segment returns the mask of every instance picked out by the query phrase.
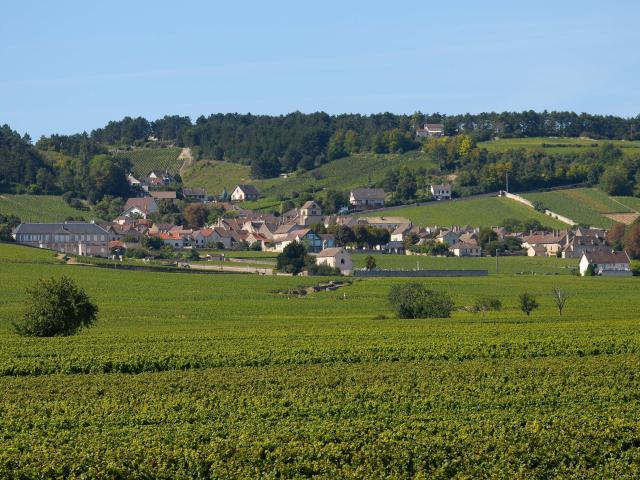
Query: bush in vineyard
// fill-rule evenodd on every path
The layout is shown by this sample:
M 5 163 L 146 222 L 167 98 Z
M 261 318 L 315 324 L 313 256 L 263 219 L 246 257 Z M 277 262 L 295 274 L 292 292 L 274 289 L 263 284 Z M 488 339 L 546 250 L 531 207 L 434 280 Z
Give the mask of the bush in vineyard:
M 390 291 L 389 296 L 389 301 L 393 309 L 399 318 L 446 318 L 450 316 L 454 306 L 454 303 L 450 296 L 443 292 L 439 292 L 427 289 L 422 284 L 413 282 L 393 286 Z
M 48 279 L 41 279 L 32 287 L 27 290 L 28 298 L 23 318 L 13 323 L 15 329 L 20 335 L 41 337 L 62 336 L 68 336 L 77 333 L 81 328 L 91 326 L 96 319 L 98 310 L 97 306 L 93 304 L 84 290 L 68 277 L 64 276 L 59 279 L 54 278 Z

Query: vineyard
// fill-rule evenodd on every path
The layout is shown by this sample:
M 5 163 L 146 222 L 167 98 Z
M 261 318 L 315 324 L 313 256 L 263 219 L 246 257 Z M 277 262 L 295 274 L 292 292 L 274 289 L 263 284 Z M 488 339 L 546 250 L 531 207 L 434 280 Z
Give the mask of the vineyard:
M 61 196 L 45 195 L 22 195 L 0 194 L 0 214 L 9 215 L 16 215 L 24 221 L 39 222 L 61 222 L 70 217 L 77 218 L 82 217 L 89 221 L 94 215 L 88 210 L 81 210 L 73 208 L 66 203 Z
M 184 161 L 178 158 L 181 148 L 154 148 L 152 149 L 136 149 L 128 151 L 118 151 L 116 155 L 128 158 L 131 163 L 134 176 L 141 177 L 148 175 L 151 171 L 162 172 L 168 171 L 171 174 L 176 174 Z
M 481 196 L 472 198 L 463 198 L 450 201 L 432 202 L 418 206 L 410 206 L 387 209 L 370 212 L 365 216 L 393 216 L 409 218 L 414 224 L 423 226 L 430 225 L 448 226 L 453 225 L 492 226 L 500 225 L 506 219 L 517 219 L 523 221 L 530 219 L 535 219 L 548 228 L 567 228 L 566 224 L 547 216 L 513 200 L 502 197 Z
M 314 278 L 128 272 L 58 264 L 51 253 L 0 244 L 0 478 L 277 478 L 307 477 L 338 478 L 637 478 L 640 474 L 640 299 L 635 292 L 636 278 L 582 278 L 570 275 L 492 275 L 483 278 L 425 279 L 432 288 L 449 291 L 459 308 L 449 320 L 393 320 L 385 296 L 398 279 L 359 279 L 336 292 L 320 292 L 300 297 L 273 294 L 277 290 L 318 283 Z M 40 277 L 65 274 L 82 284 L 101 308 L 97 327 L 70 338 L 32 339 L 16 337 L 9 324 L 19 314 L 26 288 Z M 462 309 L 480 295 L 498 295 L 505 308 L 482 317 Z M 541 307 L 528 318 L 517 308 L 516 295 L 526 290 L 538 296 Z M 555 284 L 572 293 L 562 318 L 555 309 L 549 292 Z

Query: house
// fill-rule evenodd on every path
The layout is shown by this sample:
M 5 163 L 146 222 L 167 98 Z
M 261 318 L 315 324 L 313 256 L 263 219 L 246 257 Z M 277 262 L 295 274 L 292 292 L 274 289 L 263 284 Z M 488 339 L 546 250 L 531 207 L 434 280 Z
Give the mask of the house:
M 316 265 L 327 265 L 330 267 L 339 269 L 342 275 L 352 275 L 353 267 L 351 255 L 343 248 L 339 247 L 331 248 L 324 249 L 316 256 Z
M 255 186 L 251 185 L 241 184 L 236 186 L 232 192 L 231 197 L 231 201 L 236 201 L 236 202 L 257 200 L 259 197 L 259 193 Z
M 430 185 L 430 189 L 432 197 L 437 200 L 441 200 L 445 199 L 450 200 L 452 196 L 451 184 L 442 184 L 438 185 Z
M 562 246 L 566 243 L 568 232 L 566 231 L 556 231 L 549 233 L 535 233 L 524 238 L 523 240 L 522 247 L 527 250 L 528 256 L 557 256 L 557 254 L 561 252 Z M 540 247 L 544 247 L 544 252 Z
M 165 244 L 177 249 L 181 249 L 185 247 L 185 239 L 177 232 L 170 232 L 168 233 L 160 233 L 158 236 Z
M 561 254 L 562 258 L 581 258 L 583 253 L 588 253 L 605 252 L 610 251 L 610 247 L 605 244 L 604 236 L 592 235 L 579 235 L 577 233 L 571 237 L 567 236 L 565 245 L 562 247 Z
M 467 243 L 459 242 L 449 247 L 449 251 L 455 256 L 460 257 L 478 257 L 482 256 L 482 250 L 480 246 L 474 243 Z
M 208 200 L 208 196 L 207 191 L 201 188 L 183 188 L 182 193 L 185 199 L 194 201 L 198 201 L 204 203 Z
M 425 123 L 423 129 L 416 130 L 416 135 L 419 137 L 440 137 L 444 136 L 444 125 L 440 123 Z
M 193 245 L 197 248 L 201 248 L 218 244 L 218 243 L 223 245 L 225 249 L 231 248 L 233 241 L 232 234 L 221 227 L 214 227 L 212 228 L 206 228 L 195 231 L 192 235 Z
M 579 271 L 582 276 L 586 275 L 590 265 L 594 270 L 595 275 L 604 276 L 631 276 L 632 272 L 630 266 L 630 260 L 628 254 L 623 251 L 610 251 L 606 252 L 583 253 L 579 263 Z
M 150 191 L 149 193 L 154 199 L 159 200 L 164 200 L 162 199 L 170 200 L 174 200 L 178 197 L 177 196 L 175 191 Z
M 403 241 L 390 241 L 382 247 L 382 252 L 389 254 L 396 254 L 403 255 L 407 252 Z
M 94 223 L 78 222 L 66 222 L 62 223 L 24 223 L 19 225 L 14 232 L 14 237 L 17 243 L 35 247 L 54 250 L 71 255 L 107 257 L 109 253 L 108 248 L 109 234 L 105 229 Z
M 451 230 L 442 230 L 436 237 L 436 242 L 443 243 L 449 245 L 455 245 L 458 241 L 460 234 L 456 233 Z
M 124 210 L 120 216 L 127 217 L 138 215 L 145 219 L 152 214 L 158 212 L 159 209 L 154 197 L 143 197 L 139 198 L 129 198 L 124 206 Z
M 331 234 L 318 234 L 322 242 L 322 250 L 335 247 L 335 236 Z
M 314 201 L 308 201 L 298 210 L 297 222 L 302 225 L 313 225 L 317 223 L 322 223 L 323 219 L 321 207 Z
M 134 188 L 140 188 L 141 186 L 141 181 L 136 178 L 130 173 L 127 176 L 127 180 L 130 186 Z
M 384 190 L 379 188 L 356 188 L 350 192 L 349 204 L 357 210 L 362 210 L 380 208 L 384 206 L 385 194 Z
M 278 234 L 279 233 L 274 234 L 272 242 L 273 244 L 271 251 L 282 252 L 287 245 L 294 242 L 298 242 L 304 244 L 308 252 L 312 253 L 316 253 L 321 251 L 323 247 L 323 241 L 321 237 L 310 229 L 307 228 L 299 230 L 293 230 L 288 233 Z
M 395 229 L 391 232 L 390 240 L 393 242 L 403 242 L 408 233 L 412 232 L 412 226 L 411 222 L 402 224 Z

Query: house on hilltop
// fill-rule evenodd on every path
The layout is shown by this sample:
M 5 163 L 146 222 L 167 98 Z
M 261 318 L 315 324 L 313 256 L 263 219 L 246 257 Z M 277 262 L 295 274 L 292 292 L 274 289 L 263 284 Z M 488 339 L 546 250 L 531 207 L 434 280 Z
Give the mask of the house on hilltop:
M 415 134 L 419 137 L 434 137 L 436 138 L 444 136 L 444 125 L 440 123 L 427 123 L 423 125 L 423 129 L 418 129 Z
M 236 201 L 236 202 L 257 200 L 259 197 L 259 193 L 255 186 L 246 184 L 240 184 L 235 187 L 231 194 L 231 201 Z

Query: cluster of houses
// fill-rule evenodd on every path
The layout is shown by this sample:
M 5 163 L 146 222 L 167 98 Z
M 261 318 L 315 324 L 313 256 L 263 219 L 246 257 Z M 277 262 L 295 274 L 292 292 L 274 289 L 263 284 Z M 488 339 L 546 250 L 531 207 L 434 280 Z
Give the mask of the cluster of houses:
M 317 261 L 340 269 L 346 274 L 353 269 L 349 253 L 352 248 L 338 245 L 333 234 L 316 233 L 325 229 L 311 228 L 318 223 L 328 229 L 333 226 L 346 226 L 352 229 L 362 226 L 388 230 L 389 242 L 368 247 L 380 253 L 397 254 L 415 253 L 406 250 L 408 243 L 415 245 L 440 245 L 440 249 L 458 257 L 481 257 L 484 253 L 479 243 L 479 229 L 470 226 L 428 227 L 415 226 L 408 218 L 379 216 L 360 217 L 347 214 L 325 215 L 317 202 L 311 200 L 278 216 L 241 208 L 241 202 L 259 199 L 259 191 L 252 185 L 237 185 L 228 197 L 229 201 L 217 201 L 218 205 L 227 213 L 212 223 L 196 229 L 178 225 L 156 223 L 150 218 L 159 211 L 159 201 L 176 199 L 176 191 L 149 189 L 150 185 L 157 186 L 173 181 L 168 174 L 160 175 L 153 172 L 139 185 L 146 195 L 127 199 L 121 214 L 112 221 L 100 224 L 80 222 L 20 224 L 12 234 L 18 243 L 54 250 L 71 255 L 108 257 L 121 254 L 127 249 L 139 247 L 144 237 L 155 237 L 173 249 L 214 248 L 218 249 L 251 248 L 264 251 L 281 252 L 292 242 L 304 243 L 310 253 L 317 255 Z M 594 273 L 598 275 L 631 275 L 629 256 L 624 252 L 613 252 L 605 240 L 606 230 L 581 228 L 548 232 L 508 232 L 504 227 L 493 227 L 498 241 L 517 238 L 527 256 L 551 256 L 579 260 L 580 274 Z M 377 188 L 356 188 L 349 193 L 350 210 L 358 211 L 376 209 L 384 206 L 385 191 Z M 194 202 L 208 202 L 209 198 L 205 190 L 184 188 L 181 195 Z M 431 185 L 432 196 L 438 200 L 451 198 L 451 185 Z M 138 181 L 130 175 L 130 182 Z

